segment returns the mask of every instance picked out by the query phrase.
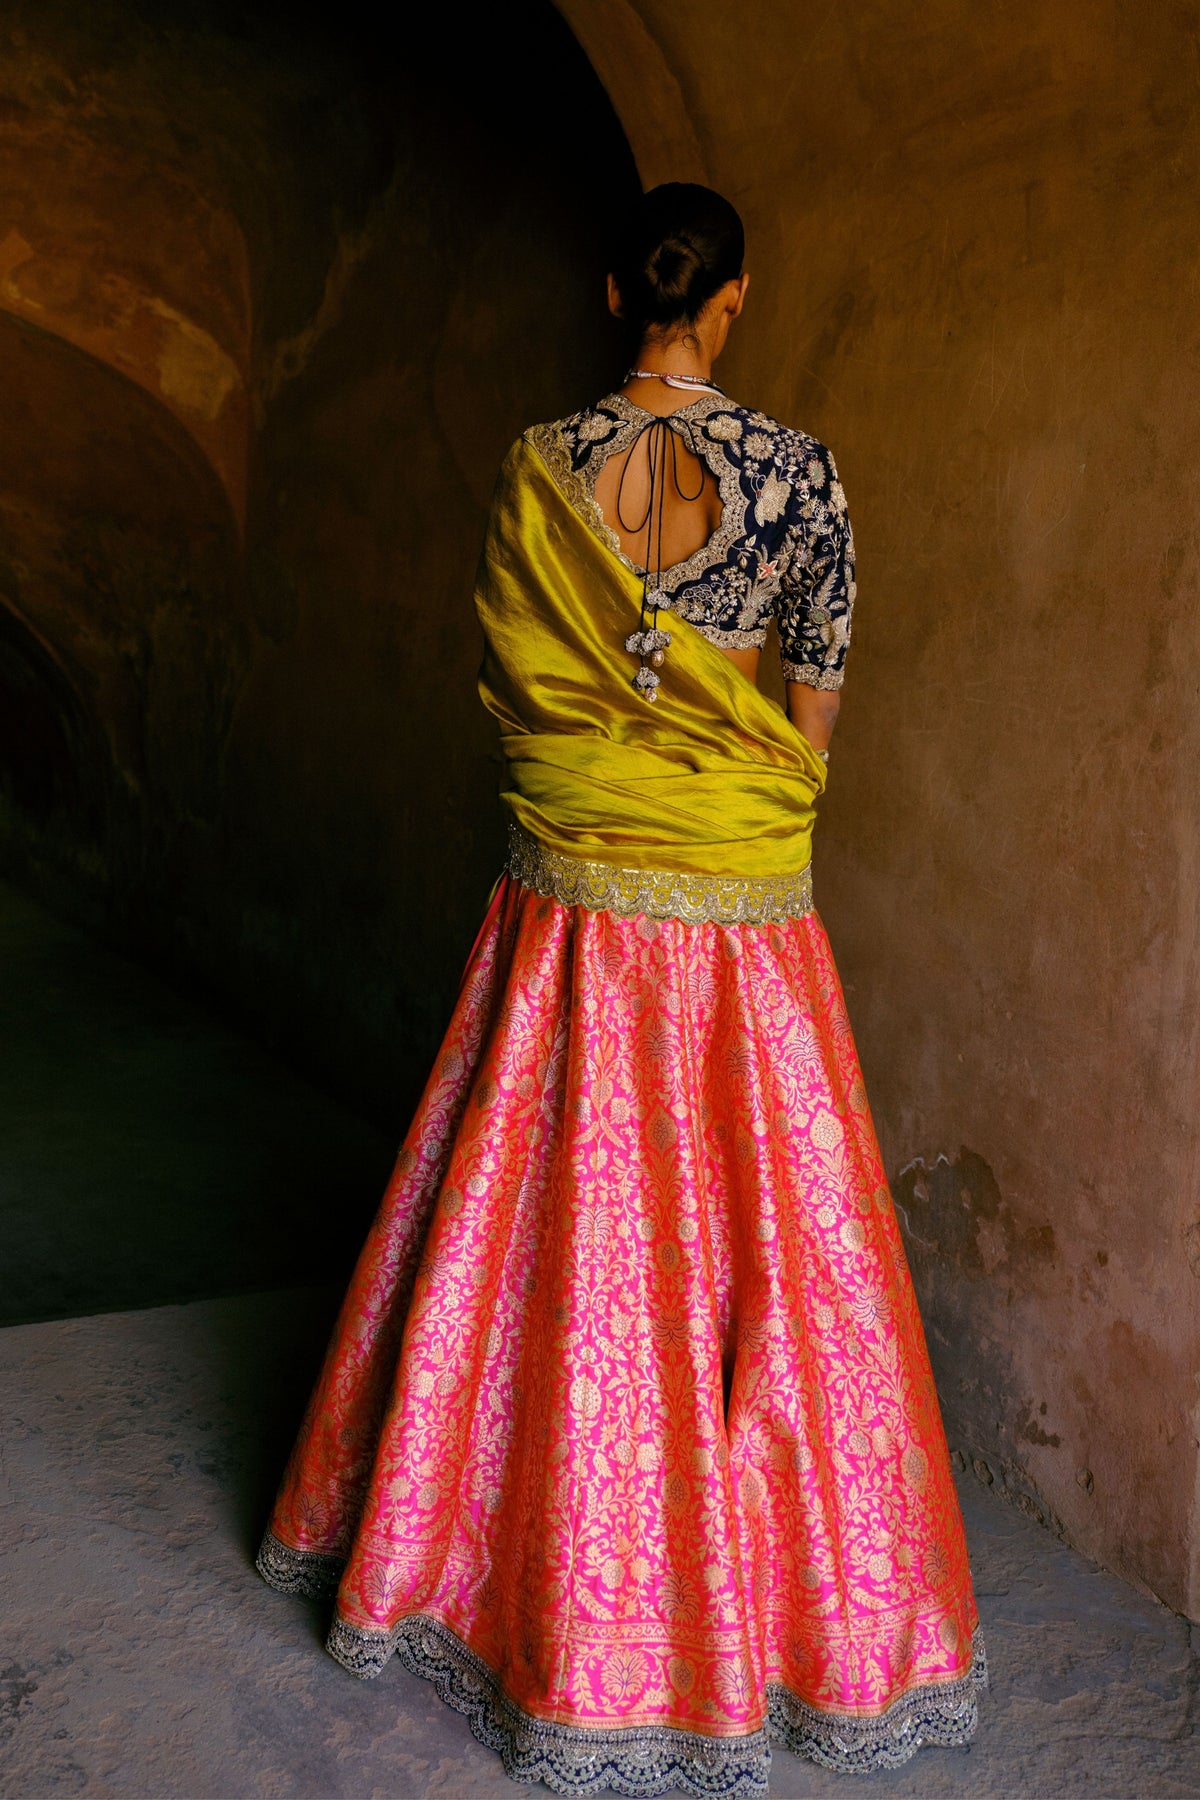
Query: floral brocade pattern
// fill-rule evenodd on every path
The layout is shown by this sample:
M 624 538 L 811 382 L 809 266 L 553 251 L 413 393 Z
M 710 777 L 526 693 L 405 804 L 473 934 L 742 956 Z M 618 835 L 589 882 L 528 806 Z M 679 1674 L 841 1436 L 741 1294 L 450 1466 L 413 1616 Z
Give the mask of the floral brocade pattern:
M 962 1742 L 974 1725 L 975 1613 L 963 1535 L 924 1341 L 831 952 L 816 914 L 760 925 L 695 924 L 570 907 L 502 877 L 468 966 L 453 1019 L 356 1272 L 277 1502 L 260 1566 L 278 1586 L 338 1592 L 332 1650 L 370 1673 L 395 1649 L 467 1712 L 485 1742 L 508 1714 L 583 1755 L 588 1732 L 628 1744 L 628 1767 L 678 1735 L 739 1782 L 692 1792 L 763 1792 L 766 1733 L 838 1764 L 837 1728 L 867 1744 L 898 1722 L 878 1761 L 899 1761 L 922 1741 Z

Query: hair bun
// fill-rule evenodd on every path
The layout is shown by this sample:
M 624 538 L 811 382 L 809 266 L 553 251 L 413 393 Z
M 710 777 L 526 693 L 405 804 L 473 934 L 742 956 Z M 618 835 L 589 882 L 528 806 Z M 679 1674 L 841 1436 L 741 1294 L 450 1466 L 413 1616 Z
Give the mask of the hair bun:
M 686 237 L 676 234 L 667 238 L 652 251 L 645 268 L 646 286 L 659 302 L 657 312 L 664 322 L 693 314 L 695 296 L 691 290 L 703 286 L 705 272 L 704 259 L 693 243 Z
M 634 332 L 692 322 L 723 285 L 741 275 L 744 250 L 743 225 L 734 207 L 715 191 L 695 184 L 667 183 L 644 194 L 632 217 L 626 222 L 612 265 L 625 319 Z

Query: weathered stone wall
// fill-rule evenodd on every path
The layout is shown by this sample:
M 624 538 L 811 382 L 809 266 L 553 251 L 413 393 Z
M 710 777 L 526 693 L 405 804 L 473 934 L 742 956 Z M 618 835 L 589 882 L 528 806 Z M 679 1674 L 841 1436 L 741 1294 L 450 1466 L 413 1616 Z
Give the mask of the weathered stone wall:
M 1196 486 L 1200 463 L 1195 195 L 1199 145 L 1195 13 L 1063 0 L 1015 10 L 940 0 L 916 13 L 892 0 L 813 13 L 773 0 L 751 8 L 562 0 L 585 48 L 609 11 L 635 12 L 687 120 L 643 134 L 630 68 L 612 75 L 616 105 L 648 179 L 704 172 L 746 211 L 751 295 L 724 370 L 731 389 L 832 443 L 851 503 L 861 559 L 859 616 L 818 845 L 819 900 L 835 942 L 920 1291 L 952 1441 L 1026 1507 L 1178 1608 L 1200 1613 L 1200 1523 L 1196 1510 L 1200 1202 L 1197 1198 L 1198 643 Z
M 637 187 L 629 150 L 591 67 L 548 0 L 529 0 L 463 32 L 452 16 L 424 21 L 419 42 L 366 7 L 191 5 L 12 0 L 0 32 L 0 393 L 0 858 L 4 867 L 104 931 L 217 988 L 254 1025 L 398 1131 L 423 1079 L 502 851 L 494 736 L 474 694 L 480 647 L 469 594 L 492 478 L 505 447 L 526 423 L 576 406 L 611 380 L 614 346 L 603 304 L 602 228 L 609 209 Z
M 1197 1500 L 1196 897 L 1196 315 L 1194 22 L 1191 13 L 1059 0 L 1019 13 L 936 0 L 919 15 L 888 0 L 808 16 L 777 0 L 734 10 L 709 0 L 562 0 L 611 93 L 647 180 L 706 174 L 746 211 L 754 285 L 725 368 L 732 390 L 831 441 L 850 496 L 862 555 L 860 616 L 819 841 L 819 875 L 912 1255 L 952 1437 L 982 1472 L 1084 1546 L 1180 1607 L 1200 1613 Z M 493 468 L 517 429 L 595 393 L 617 366 L 597 300 L 596 219 L 633 181 L 622 139 L 589 70 L 543 0 L 465 32 L 434 20 L 417 48 L 346 7 L 196 5 L 10 0 L 0 43 L 0 862 L 101 928 L 207 980 L 300 1059 L 399 1127 L 437 1035 L 500 850 L 492 738 L 473 696 L 477 648 L 468 592 Z

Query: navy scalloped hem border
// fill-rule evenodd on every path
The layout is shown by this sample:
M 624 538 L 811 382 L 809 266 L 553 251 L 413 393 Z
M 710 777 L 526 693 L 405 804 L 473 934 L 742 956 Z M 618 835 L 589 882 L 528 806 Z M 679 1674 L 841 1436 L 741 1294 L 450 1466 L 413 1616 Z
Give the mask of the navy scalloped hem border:
M 609 1790 L 633 1800 L 652 1800 L 675 1788 L 704 1800 L 766 1800 L 772 1741 L 826 1767 L 850 1774 L 902 1766 L 924 1745 L 962 1746 L 976 1731 L 978 1694 L 987 1684 L 986 1657 L 977 1634 L 970 1674 L 951 1683 L 925 1685 L 902 1696 L 882 1715 L 865 1719 L 819 1712 L 782 1685 L 768 1688 L 768 1724 L 756 1733 L 730 1738 L 708 1737 L 665 1726 L 599 1728 L 556 1724 L 531 1717 L 505 1696 L 494 1673 L 441 1620 L 413 1614 L 388 1632 L 366 1632 L 335 1616 L 325 1647 L 341 1665 L 362 1679 L 376 1676 L 394 1653 L 409 1671 L 431 1682 L 443 1702 L 465 1716 L 476 1738 L 499 1755 L 510 1779 L 542 1784 L 571 1800 Z M 268 1532 L 255 1564 L 267 1583 L 281 1591 L 325 1598 L 335 1593 L 344 1558 L 292 1550 Z

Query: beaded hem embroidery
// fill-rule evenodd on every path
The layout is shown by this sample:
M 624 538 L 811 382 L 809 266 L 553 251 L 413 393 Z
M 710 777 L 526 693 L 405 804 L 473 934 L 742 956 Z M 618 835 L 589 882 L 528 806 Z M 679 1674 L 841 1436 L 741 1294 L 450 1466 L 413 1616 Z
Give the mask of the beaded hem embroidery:
M 834 1770 L 858 1774 L 903 1765 L 922 1745 L 960 1746 L 971 1740 L 977 1725 L 977 1695 L 987 1682 L 986 1657 L 977 1634 L 971 1671 L 961 1680 L 912 1689 L 879 1716 L 864 1718 L 818 1712 L 781 1684 L 768 1687 L 768 1720 L 760 1732 L 728 1738 L 708 1737 L 665 1726 L 609 1728 L 564 1725 L 531 1717 L 505 1696 L 494 1673 L 440 1620 L 417 1614 L 386 1631 L 364 1631 L 335 1616 L 325 1648 L 348 1671 L 365 1680 L 379 1674 L 394 1653 L 409 1671 L 431 1682 L 442 1701 L 466 1716 L 476 1739 L 497 1752 L 512 1780 L 541 1783 L 572 1800 L 608 1789 L 635 1800 L 650 1800 L 675 1788 L 707 1800 L 766 1800 L 772 1741 Z M 341 1558 L 290 1549 L 268 1532 L 256 1563 L 265 1580 L 286 1592 L 326 1598 Z
M 612 912 L 625 918 L 642 914 L 655 919 L 678 919 L 686 923 L 751 924 L 781 922 L 813 911 L 811 864 L 795 874 L 759 879 L 688 874 L 672 871 L 634 869 L 578 858 L 542 848 L 516 824 L 510 821 L 508 871 L 521 884 L 565 905 Z
M 277 1591 L 312 1598 L 335 1597 L 345 1563 L 344 1554 L 296 1550 L 285 1544 L 269 1531 L 265 1534 L 256 1559 L 256 1568 L 265 1581 Z

